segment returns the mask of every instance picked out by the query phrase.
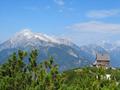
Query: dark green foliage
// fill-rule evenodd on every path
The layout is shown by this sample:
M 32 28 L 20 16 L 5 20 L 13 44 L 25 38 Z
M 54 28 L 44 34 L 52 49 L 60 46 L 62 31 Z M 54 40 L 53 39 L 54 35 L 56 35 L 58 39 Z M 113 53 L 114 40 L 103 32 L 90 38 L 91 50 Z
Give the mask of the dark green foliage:
M 44 62 L 38 64 L 36 60 L 37 60 L 38 52 L 37 50 L 33 50 L 30 54 L 27 54 L 27 52 L 19 50 L 17 53 L 13 53 L 5 64 L 0 65 L 0 90 L 120 90 L 120 70 L 118 69 L 112 70 L 114 69 L 109 68 L 109 69 L 102 68 L 88 67 L 80 68 L 63 72 L 60 73 L 58 69 L 58 65 L 56 64 L 55 63 L 53 57 L 49 57 L 49 59 L 44 61 Z M 26 57 L 29 57 L 29 63 L 25 64 Z M 106 77 L 107 74 L 111 75 L 109 79 L 107 78 Z
M 37 64 L 36 58 L 37 59 L 38 54 L 37 50 L 32 50 L 29 56 L 29 63 L 27 64 L 24 63 L 24 59 L 27 55 L 27 52 L 19 50 L 18 53 L 14 53 L 11 56 L 8 60 L 8 62 L 0 66 L 0 90 L 57 90 L 61 88 L 62 84 L 62 76 L 58 71 L 58 67 L 54 62 L 53 58 L 51 57 L 43 63 Z
M 86 67 L 84 68 L 83 68 L 72 70 L 65 72 L 64 73 L 66 76 L 65 83 L 63 83 L 67 86 L 63 88 L 66 90 L 120 90 L 120 70 L 107 69 L 103 68 L 102 68 Z M 109 75 L 107 74 L 111 75 L 109 79 L 108 79 L 106 75 Z

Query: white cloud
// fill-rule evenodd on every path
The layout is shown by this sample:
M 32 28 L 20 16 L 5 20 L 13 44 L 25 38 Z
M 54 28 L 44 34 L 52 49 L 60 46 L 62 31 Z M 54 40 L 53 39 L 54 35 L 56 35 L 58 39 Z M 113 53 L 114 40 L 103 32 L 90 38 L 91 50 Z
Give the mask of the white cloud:
M 54 0 L 55 3 L 61 6 L 63 6 L 65 4 L 64 0 Z
M 80 31 L 84 31 L 87 32 L 85 31 L 90 32 L 97 32 L 110 33 L 116 33 L 120 32 L 120 24 L 108 23 L 101 22 L 95 21 L 90 21 L 88 22 L 78 23 L 68 26 L 67 25 L 67 29 L 76 30 Z
M 94 10 L 87 12 L 86 16 L 92 18 L 104 18 L 112 16 L 115 16 L 120 14 L 120 10 L 118 9 L 112 9 L 110 10 Z

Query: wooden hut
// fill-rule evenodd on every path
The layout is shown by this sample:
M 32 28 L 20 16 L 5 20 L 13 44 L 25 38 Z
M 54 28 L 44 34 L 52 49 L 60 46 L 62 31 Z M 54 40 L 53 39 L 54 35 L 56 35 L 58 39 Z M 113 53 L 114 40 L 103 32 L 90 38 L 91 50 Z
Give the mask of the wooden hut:
M 98 52 L 96 55 L 96 59 L 94 63 L 93 62 L 93 66 L 100 67 L 109 67 L 110 59 L 108 54 L 98 54 Z

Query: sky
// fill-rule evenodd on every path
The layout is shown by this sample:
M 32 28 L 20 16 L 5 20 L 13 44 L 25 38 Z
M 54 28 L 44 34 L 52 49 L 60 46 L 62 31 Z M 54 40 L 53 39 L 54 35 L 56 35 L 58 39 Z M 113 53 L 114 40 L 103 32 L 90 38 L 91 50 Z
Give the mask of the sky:
M 20 31 L 24 29 L 29 29 L 33 32 L 45 33 L 46 34 L 58 37 L 66 38 L 72 41 L 78 45 L 83 45 L 100 42 L 103 41 L 107 41 L 111 42 L 120 40 L 120 0 L 0 0 L 0 43 L 4 42 L 6 40 L 15 34 L 15 33 Z

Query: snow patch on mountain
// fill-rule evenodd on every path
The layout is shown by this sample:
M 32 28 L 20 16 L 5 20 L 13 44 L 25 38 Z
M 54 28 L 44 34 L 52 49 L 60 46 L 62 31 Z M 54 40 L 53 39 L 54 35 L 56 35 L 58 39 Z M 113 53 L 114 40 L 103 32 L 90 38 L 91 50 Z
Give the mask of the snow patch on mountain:
M 69 50 L 68 52 L 70 55 L 75 57 L 78 58 L 78 56 L 73 50 Z
M 103 48 L 107 51 L 109 52 L 115 50 L 119 47 L 120 47 L 120 40 L 114 41 L 104 40 L 96 44 L 99 46 Z
M 29 30 L 29 29 L 25 29 L 21 31 L 15 34 L 15 35 L 5 42 L 4 41 L 4 45 L 0 45 L 0 51 L 4 49 L 10 48 L 14 48 L 22 46 L 26 47 L 29 46 L 49 46 L 54 47 L 56 45 L 62 45 L 71 46 L 75 45 L 73 44 L 69 41 L 68 40 L 55 37 L 52 37 L 45 34 L 39 33 L 34 33 Z

